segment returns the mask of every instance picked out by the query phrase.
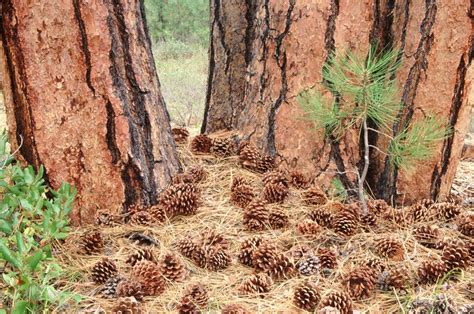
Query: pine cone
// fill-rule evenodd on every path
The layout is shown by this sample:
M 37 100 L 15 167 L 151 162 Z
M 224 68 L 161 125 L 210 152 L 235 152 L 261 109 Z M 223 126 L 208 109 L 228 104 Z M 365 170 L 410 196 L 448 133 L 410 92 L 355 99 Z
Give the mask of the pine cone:
M 240 250 L 238 257 L 239 262 L 247 266 L 253 267 L 252 258 L 254 252 L 264 240 L 260 237 L 256 236 L 248 239 L 244 241 L 241 245 Z
M 272 278 L 267 275 L 263 273 L 258 273 L 260 274 L 253 275 L 245 279 L 242 283 L 239 289 L 241 293 L 246 294 L 259 294 L 263 299 L 264 295 L 263 294 L 269 292 L 273 283 Z
M 343 283 L 346 289 L 350 296 L 356 299 L 361 299 L 365 297 L 369 297 L 375 285 L 377 274 L 375 270 L 370 268 L 367 266 L 360 266 L 352 271 L 343 279 Z
M 290 173 L 290 181 L 293 186 L 299 189 L 303 189 L 307 188 L 309 182 L 308 181 L 304 174 L 296 170 L 295 170 L 291 172 Z
M 116 303 L 112 310 L 112 314 L 142 314 L 143 312 L 140 306 L 140 303 L 133 297 L 127 297 L 123 298 L 119 298 Z
M 185 266 L 181 260 L 180 260 L 176 254 L 172 253 L 168 253 L 163 257 L 162 257 L 159 263 L 159 269 L 163 277 L 167 280 L 173 282 L 179 282 L 183 280 L 186 276 L 186 271 Z
M 198 307 L 194 302 L 191 297 L 188 296 L 184 296 L 178 306 L 178 313 L 181 314 L 199 314 L 202 312 L 200 312 Z
M 370 212 L 377 216 L 387 211 L 390 207 L 386 202 L 385 200 L 381 199 L 378 199 L 374 200 L 368 200 L 367 204 L 368 206 L 369 212 Z
M 427 260 L 422 262 L 418 268 L 418 277 L 420 284 L 433 284 L 437 282 L 439 278 L 445 275 L 446 270 L 446 266 L 444 262 L 440 261 Z
M 315 310 L 321 299 L 320 293 L 315 285 L 307 282 L 296 287 L 294 291 L 293 301 L 294 305 L 301 309 L 312 312 Z
M 429 225 L 423 225 L 425 226 L 416 227 L 418 228 L 414 229 L 413 234 L 416 240 L 422 245 L 429 248 L 436 248 L 441 240 L 441 234 L 439 228 Z
M 158 266 L 152 262 L 146 260 L 138 261 L 132 269 L 132 278 L 138 282 L 142 285 L 143 292 L 145 296 L 155 296 L 159 295 L 164 292 L 165 288 L 165 281 L 162 275 Z
M 236 176 L 232 178 L 231 191 L 232 191 L 238 187 L 238 186 L 243 185 L 250 185 L 250 181 L 249 183 L 247 180 L 240 176 Z
M 97 284 L 103 284 L 108 280 L 113 277 L 115 277 L 118 273 L 117 267 L 115 263 L 107 258 L 103 258 L 95 264 L 92 269 L 91 273 L 91 277 L 93 281 Z
M 257 231 L 265 229 L 268 222 L 269 212 L 265 205 L 266 203 L 262 201 L 258 200 L 254 200 L 248 205 L 244 211 L 243 216 L 243 223 L 247 230 L 252 231 Z
M 129 223 L 136 225 L 150 225 L 152 224 L 154 220 L 150 213 L 146 211 L 139 211 L 131 215 Z
M 352 302 L 349 296 L 345 292 L 339 291 L 333 291 L 324 297 L 324 298 L 321 303 L 321 307 L 328 307 L 326 306 L 332 307 L 338 310 L 342 314 L 351 314 L 352 312 Z
M 297 224 L 297 230 L 299 234 L 307 236 L 314 236 L 320 233 L 321 229 L 319 225 L 315 222 L 310 220 L 306 220 Z
M 303 257 L 297 261 L 296 266 L 300 274 L 306 276 L 310 276 L 316 274 L 319 270 L 320 266 L 320 262 L 319 258 L 311 254 L 310 254 Z
M 231 304 L 226 306 L 221 310 L 221 314 L 251 314 L 251 312 L 247 310 L 244 306 L 236 304 Z
M 187 298 L 191 300 L 198 308 L 203 309 L 207 308 L 208 306 L 209 298 L 208 293 L 206 287 L 199 283 L 195 283 L 195 284 L 190 285 L 185 292 L 183 298 Z
M 368 211 L 368 212 L 361 215 L 361 222 L 364 226 L 368 226 L 373 227 L 377 225 L 377 218 L 376 214 L 370 211 Z
M 250 185 L 244 184 L 239 184 L 234 188 L 232 189 L 231 194 L 230 201 L 234 204 L 242 208 L 244 208 L 254 199 L 255 195 L 254 190 Z
M 314 221 L 320 225 L 324 227 L 330 227 L 332 224 L 333 215 L 331 211 L 328 209 L 323 207 L 319 207 L 312 210 L 311 211 L 308 215 L 309 218 Z
M 126 263 L 132 265 L 130 266 L 134 266 L 138 261 L 143 260 L 148 260 L 154 262 L 156 261 L 153 251 L 151 248 L 140 248 L 128 256 Z
M 194 242 L 188 238 L 187 238 L 180 240 L 177 244 L 179 252 L 184 256 L 194 261 L 198 266 L 203 268 L 205 267 L 207 262 L 206 253 L 202 247 Z
M 95 221 L 96 225 L 103 226 L 111 226 L 122 223 L 122 217 L 119 215 L 113 213 L 108 210 L 100 210 L 96 212 L 95 217 Z
M 280 184 L 286 187 L 287 189 L 289 186 L 289 182 L 284 172 L 283 172 L 279 170 L 275 170 L 277 171 L 273 171 L 269 172 L 262 177 L 262 181 L 264 185 L 275 184 Z
M 252 255 L 252 264 L 254 268 L 258 271 L 265 271 L 270 270 L 274 266 L 276 261 L 279 257 L 279 253 L 278 249 L 275 244 L 268 242 L 263 242 L 255 249 Z
M 343 235 L 350 236 L 356 233 L 358 229 L 359 225 L 359 218 L 350 207 L 348 207 L 340 211 L 335 214 L 332 219 L 332 227 L 334 230 L 336 232 Z
M 474 237 L 474 212 L 470 212 L 460 216 L 457 223 L 458 229 L 463 235 L 470 237 Z
M 456 268 L 465 269 L 469 266 L 471 257 L 468 249 L 464 243 L 459 241 L 450 243 L 445 247 L 442 255 L 442 259 L 446 265 L 446 270 L 449 271 Z
M 411 275 L 410 274 L 408 268 L 403 265 L 398 265 L 393 268 L 393 269 L 389 270 L 385 278 L 384 277 L 385 281 L 384 285 L 388 287 L 392 287 L 398 290 L 401 290 L 406 288 L 410 286 Z
M 188 183 L 194 183 L 194 178 L 191 174 L 187 173 L 179 173 L 172 177 L 172 184 L 177 185 L 175 184 Z
M 375 250 L 380 256 L 385 257 L 391 259 L 395 261 L 400 261 L 404 260 L 404 249 L 402 243 L 394 238 L 386 237 L 384 238 L 380 238 L 375 244 Z
M 104 247 L 104 243 L 102 237 L 102 235 L 100 231 L 92 231 L 90 232 L 86 232 L 80 237 L 79 248 L 79 252 L 86 255 L 98 254 L 102 252 Z
M 202 165 L 194 165 L 187 170 L 187 172 L 193 179 L 193 183 L 199 183 L 203 181 L 207 178 L 207 172 Z
M 431 209 L 432 202 L 427 200 L 422 200 L 410 206 L 409 211 L 411 215 L 414 222 L 424 222 L 432 219 L 433 217 L 433 212 Z
M 231 257 L 227 251 L 223 249 L 210 249 L 207 255 L 207 268 L 208 268 L 212 271 L 218 271 L 227 268 L 231 263 Z
M 371 269 L 373 269 L 379 273 L 385 270 L 386 267 L 383 261 L 379 258 L 370 258 L 364 262 L 361 266 L 366 266 L 370 268 Z
M 390 221 L 398 226 L 405 226 L 410 224 L 413 220 L 412 213 L 409 211 L 403 209 L 389 208 L 383 215 L 383 219 Z
M 219 157 L 227 157 L 235 154 L 236 149 L 235 146 L 235 141 L 231 138 L 214 138 L 212 141 L 212 145 L 210 149 L 210 151 L 214 156 Z
M 262 194 L 263 194 L 263 198 L 269 203 L 281 203 L 287 198 L 289 191 L 288 187 L 281 183 L 268 183 L 270 184 L 265 184 Z
M 174 139 L 177 144 L 182 144 L 187 142 L 187 139 L 189 135 L 189 131 L 185 128 L 179 127 L 175 127 L 177 128 L 172 128 L 172 134 Z
M 302 197 L 304 202 L 307 204 L 314 205 L 324 205 L 327 201 L 327 197 L 325 193 L 318 187 L 317 186 L 313 186 L 304 192 Z
M 179 184 L 175 185 L 172 185 L 165 190 L 160 197 L 160 204 L 165 210 L 168 216 L 181 215 L 189 215 L 195 213 L 199 205 L 199 198 L 200 200 L 199 192 L 195 185 L 191 184 Z
M 109 299 L 116 298 L 117 296 L 116 290 L 118 285 L 121 281 L 125 280 L 123 277 L 119 276 L 115 276 L 110 278 L 105 282 L 104 286 L 101 290 L 101 292 L 104 297 L 105 298 Z
M 199 245 L 201 245 L 206 251 L 210 248 L 216 248 L 223 249 L 227 250 L 229 247 L 229 243 L 227 239 L 221 234 L 213 230 L 209 229 L 200 234 L 200 238 Z
M 163 223 L 164 222 L 168 219 L 167 218 L 165 210 L 162 206 L 158 205 L 154 205 L 148 209 L 148 211 L 151 217 L 153 222 Z
M 259 170 L 258 169 L 258 166 L 262 159 L 262 157 L 256 146 L 247 142 L 242 145 L 241 146 L 239 154 L 239 162 L 242 167 L 248 169 L 255 171 Z
M 296 269 L 294 264 L 285 254 L 281 253 L 279 253 L 273 263 L 267 270 L 267 274 L 271 276 L 274 280 L 287 279 L 293 277 L 296 273 Z
M 291 257 L 295 262 L 297 262 L 301 259 L 314 253 L 312 249 L 307 245 L 302 244 L 298 244 L 291 247 L 291 248 L 287 253 L 287 255 Z
M 209 154 L 212 144 L 212 140 L 208 136 L 204 134 L 201 134 L 194 137 L 191 142 L 191 151 L 194 153 L 198 153 Z
M 461 213 L 462 209 L 460 206 L 452 203 L 445 202 L 441 202 L 441 203 L 434 204 L 432 207 L 438 218 L 441 219 L 450 220 L 456 217 Z
M 269 223 L 271 228 L 274 229 L 280 229 L 288 227 L 289 223 L 289 218 L 287 214 L 286 214 L 281 210 L 276 210 L 272 212 L 271 212 L 269 216 Z
M 320 248 L 317 250 L 317 254 L 316 254 L 319 259 L 321 268 L 331 269 L 335 269 L 337 265 L 337 262 L 335 253 L 325 248 Z
M 135 281 L 127 279 L 123 279 L 125 280 L 120 281 L 116 287 L 116 296 L 119 297 L 134 297 L 136 300 L 141 301 L 143 300 L 143 294 L 142 285 L 139 283 Z
M 273 157 L 270 155 L 266 155 L 261 159 L 257 165 L 257 167 L 256 171 L 260 173 L 266 173 L 275 169 L 276 165 L 274 157 Z

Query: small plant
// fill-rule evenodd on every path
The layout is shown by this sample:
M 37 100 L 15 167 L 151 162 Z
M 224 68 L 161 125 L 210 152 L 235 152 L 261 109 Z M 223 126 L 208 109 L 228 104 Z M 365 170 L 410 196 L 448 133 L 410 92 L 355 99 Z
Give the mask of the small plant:
M 399 113 L 405 106 L 397 100 L 398 92 L 395 80 L 395 74 L 400 64 L 399 52 L 394 50 L 377 53 L 377 47 L 372 46 L 366 56 L 357 56 L 349 51 L 331 56 L 322 71 L 324 89 L 330 92 L 331 98 L 318 91 L 311 90 L 302 92 L 298 97 L 298 101 L 310 120 L 315 122 L 317 127 L 324 130 L 331 140 L 338 142 L 349 129 L 360 129 L 363 154 L 363 166 L 361 170 L 357 170 L 358 178 L 358 193 L 363 209 L 367 212 L 367 206 L 364 194 L 364 186 L 370 163 L 370 150 L 375 149 L 390 157 L 391 165 L 408 171 L 415 161 L 429 158 L 437 143 L 449 135 L 450 131 L 438 120 L 429 116 L 415 122 L 409 126 L 402 125 L 402 130 L 392 137 L 392 127 L 397 121 Z M 374 146 L 369 143 L 369 132 L 374 132 L 387 138 L 389 142 L 387 151 L 383 151 L 381 147 Z M 373 124 L 374 128 L 368 126 Z
M 19 164 L 9 152 L 6 133 L 0 134 L 0 261 L 4 269 L 0 282 L 0 288 L 3 294 L 3 304 L 8 306 L 12 313 L 38 313 L 56 306 L 60 306 L 72 298 L 78 300 L 78 296 L 59 290 L 55 283 L 63 275 L 63 271 L 52 255 L 52 246 L 55 241 L 66 239 L 69 231 L 68 218 L 76 192 L 72 187 L 65 183 L 56 191 L 48 189 L 43 178 L 44 170 L 42 166 L 36 174 L 32 166 L 24 168 Z

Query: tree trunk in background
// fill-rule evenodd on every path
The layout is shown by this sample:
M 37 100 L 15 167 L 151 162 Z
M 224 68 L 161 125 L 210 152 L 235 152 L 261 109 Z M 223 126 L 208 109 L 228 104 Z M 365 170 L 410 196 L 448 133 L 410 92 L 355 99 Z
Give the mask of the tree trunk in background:
M 454 135 L 438 145 L 439 149 L 429 161 L 420 162 L 410 176 L 390 167 L 384 156 L 373 151 L 372 156 L 375 161 L 371 166 L 368 181 L 375 196 L 407 203 L 417 199 L 428 197 L 435 199 L 445 197 L 449 191 L 458 164 L 471 110 L 468 100 L 471 94 L 473 39 L 472 15 L 474 8 L 468 0 L 445 1 L 371 0 L 361 1 L 339 0 L 250 0 L 236 6 L 221 0 L 212 0 L 210 71 L 206 115 L 204 119 L 203 132 L 234 128 L 266 151 L 277 156 L 283 164 L 305 170 L 326 185 L 335 172 L 349 190 L 355 188 L 357 168 L 362 167 L 359 134 L 352 129 L 337 145 L 320 133 L 311 132 L 312 124 L 302 119 L 303 113 L 294 99 L 302 90 L 320 84 L 322 66 L 330 54 L 347 48 L 359 52 L 367 51 L 370 43 L 379 43 L 380 47 L 390 46 L 404 51 L 401 69 L 397 75 L 401 92 L 399 97 L 407 106 L 401 114 L 401 125 L 409 124 L 426 113 L 434 113 L 456 129 Z M 370 142 L 385 147 L 386 143 L 372 132 Z M 401 127 L 393 125 L 393 133 L 397 133 Z M 243 82 L 245 87 L 243 91 L 238 88 Z
M 121 0 L 104 1 L 34 1 L 27 4 L 21 0 L 7 0 L 3 6 L 2 36 L 4 40 L 2 61 L 9 131 L 13 147 L 19 145 L 21 135 L 24 141 L 19 152 L 24 160 L 38 168 L 41 164 L 45 166 L 48 183 L 57 188 L 63 181 L 76 185 L 78 192 L 78 199 L 72 219 L 75 224 L 92 222 L 96 208 L 118 210 L 135 203 L 156 204 L 159 191 L 167 185 L 171 177 L 180 167 L 170 129 L 169 118 L 161 94 L 147 31 L 142 0 L 125 1 Z

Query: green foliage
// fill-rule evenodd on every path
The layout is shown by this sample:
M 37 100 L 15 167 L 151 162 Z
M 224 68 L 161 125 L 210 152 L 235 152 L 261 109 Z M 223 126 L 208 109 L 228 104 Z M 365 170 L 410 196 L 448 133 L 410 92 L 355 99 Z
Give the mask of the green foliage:
M 198 44 L 204 47 L 208 45 L 209 35 L 209 0 L 145 0 L 145 4 L 148 26 L 153 42 L 166 41 L 174 41 L 192 44 Z
M 37 174 L 31 166 L 23 168 L 14 159 L 9 151 L 6 134 L 4 131 L 0 137 L 0 190 L 2 197 L 0 204 L 0 261 L 5 262 L 5 270 L 1 277 L 4 287 L 4 297 L 14 313 L 36 313 L 50 308 L 52 304 L 59 306 L 72 298 L 77 300 L 77 296 L 67 292 L 60 291 L 54 286 L 55 282 L 63 273 L 59 265 L 52 256 L 52 245 L 55 241 L 65 239 L 69 231 L 68 218 L 76 192 L 71 186 L 64 184 L 56 191 L 48 189 L 43 179 L 44 169 L 40 168 Z M 51 193 L 50 197 L 46 196 Z
M 331 182 L 331 187 L 329 191 L 329 195 L 333 196 L 332 197 L 341 201 L 345 201 L 348 197 L 347 191 L 345 189 L 343 184 L 339 178 L 334 178 Z

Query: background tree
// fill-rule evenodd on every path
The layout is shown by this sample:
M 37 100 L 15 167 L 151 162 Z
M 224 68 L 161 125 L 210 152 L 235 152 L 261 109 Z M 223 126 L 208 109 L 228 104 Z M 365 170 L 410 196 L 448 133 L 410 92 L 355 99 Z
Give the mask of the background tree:
M 407 203 L 420 198 L 443 198 L 448 194 L 458 163 L 470 116 L 469 96 L 472 77 L 471 65 L 473 48 L 472 3 L 466 0 L 457 0 L 441 4 L 437 1 L 375 0 L 371 1 L 327 0 L 287 0 L 246 2 L 241 4 L 244 15 L 238 15 L 234 6 L 222 5 L 223 1 L 213 0 L 211 10 L 211 26 L 219 26 L 211 37 L 209 91 L 213 91 L 213 97 L 208 97 L 203 132 L 234 128 L 266 151 L 279 157 L 282 162 L 290 167 L 295 166 L 314 174 L 321 183 L 328 185 L 335 173 L 349 191 L 357 188 L 357 175 L 351 169 L 363 167 L 363 149 L 357 133 L 349 132 L 335 142 L 322 132 L 318 137 L 310 133 L 313 123 L 301 119 L 303 113 L 294 100 L 301 90 L 310 88 L 322 80 L 322 67 L 338 48 L 366 52 L 371 43 L 379 43 L 379 47 L 402 51 L 400 69 L 394 78 L 401 91 L 397 96 L 404 105 L 396 121 L 389 127 L 394 138 L 430 111 L 455 131 L 450 136 L 438 144 L 431 159 L 416 164 L 413 173 L 408 176 L 398 172 L 398 167 L 391 167 L 389 159 L 377 150 L 371 152 L 373 164 L 367 176 L 371 191 L 375 196 Z M 369 144 L 386 148 L 389 142 L 375 131 L 369 131 Z M 235 81 L 237 85 L 245 81 L 245 91 L 227 89 Z M 243 36 L 244 47 L 236 47 L 231 42 L 237 36 Z M 219 120 L 227 112 L 232 112 L 231 119 Z M 224 16 L 241 17 L 231 23 Z M 232 99 L 242 99 L 237 110 Z M 224 51 L 226 57 L 212 52 L 213 46 L 215 51 Z M 227 63 L 240 58 L 246 63 Z M 369 127 L 377 129 L 369 120 Z M 230 90 L 219 94 L 219 90 Z
M 136 203 L 149 204 L 156 203 L 159 191 L 167 185 L 171 177 L 179 168 L 174 142 L 171 135 L 168 115 L 163 101 L 152 55 L 145 18 L 143 0 L 127 1 L 116 0 L 108 2 L 56 1 L 37 1 L 28 3 L 18 0 L 9 0 L 3 3 L 1 32 L 3 37 L 2 66 L 9 131 L 11 142 L 15 148 L 21 144 L 20 153 L 23 159 L 37 168 L 42 164 L 46 170 L 45 178 L 52 187 L 57 188 L 62 181 L 76 185 L 78 192 L 78 202 L 72 218 L 75 223 L 91 222 L 97 208 L 116 210 Z

